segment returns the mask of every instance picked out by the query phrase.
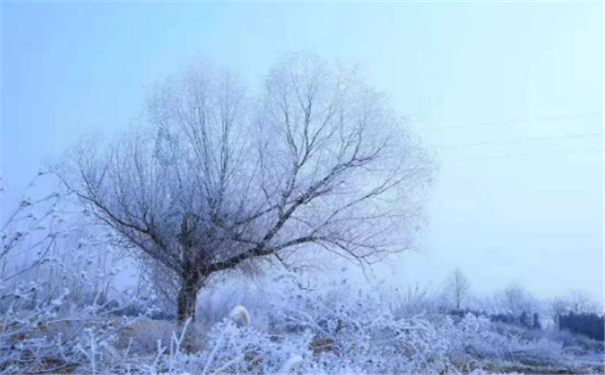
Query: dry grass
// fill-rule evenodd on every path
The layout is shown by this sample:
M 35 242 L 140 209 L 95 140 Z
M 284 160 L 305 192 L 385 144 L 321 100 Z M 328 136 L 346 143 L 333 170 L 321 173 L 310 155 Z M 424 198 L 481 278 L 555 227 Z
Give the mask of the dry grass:
M 160 320 L 144 319 L 124 328 L 120 333 L 116 344 L 117 348 L 123 349 L 127 347 L 132 340 L 130 350 L 132 354 L 146 354 L 155 352 L 157 348 L 157 341 L 160 339 L 165 346 L 169 342 L 172 334 L 177 328 L 175 323 L 168 321 Z

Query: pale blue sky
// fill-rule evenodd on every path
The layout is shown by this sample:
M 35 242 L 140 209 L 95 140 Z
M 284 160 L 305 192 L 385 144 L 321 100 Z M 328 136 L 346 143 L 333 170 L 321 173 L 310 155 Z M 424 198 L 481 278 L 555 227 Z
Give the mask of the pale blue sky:
M 195 3 L 3 3 L 2 8 L 2 174 L 8 188 L 19 190 L 37 172 L 43 158 L 57 156 L 84 133 L 95 130 L 110 132 L 125 128 L 140 110 L 146 86 L 201 58 L 228 66 L 254 86 L 282 53 L 302 50 L 361 64 L 369 82 L 389 95 L 398 113 L 414 117 L 414 126 L 441 159 L 441 172 L 429 206 L 430 225 L 423 240 L 426 253 L 405 255 L 396 265 L 396 276 L 403 281 L 440 282 L 453 267 L 462 267 L 478 292 L 486 292 L 516 280 L 544 298 L 575 288 L 586 289 L 597 298 L 603 294 L 603 137 L 603 4 L 573 3 L 490 4 L 470 3 L 291 4 Z M 448 147 L 443 145 L 511 141 L 507 144 Z M 475 126 L 468 125 L 513 120 L 507 124 Z M 535 140 L 536 137 L 569 137 L 557 140 Z

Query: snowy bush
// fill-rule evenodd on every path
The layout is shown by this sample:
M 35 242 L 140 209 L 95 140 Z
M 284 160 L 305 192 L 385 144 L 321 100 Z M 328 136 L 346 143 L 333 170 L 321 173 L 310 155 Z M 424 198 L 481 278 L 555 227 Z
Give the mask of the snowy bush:
M 231 319 L 225 319 L 214 325 L 205 338 L 206 344 L 203 349 L 195 353 L 187 353 L 183 350 L 186 336 L 186 330 L 190 328 L 188 323 L 179 333 L 174 332 L 169 342 L 158 341 L 156 355 L 145 357 L 135 356 L 121 364 L 123 370 L 132 373 L 156 374 L 161 373 L 184 373 L 207 374 L 230 373 L 255 374 L 262 373 L 282 373 L 293 370 L 303 365 L 304 359 L 311 357 L 311 352 L 307 349 L 311 339 L 310 335 L 295 336 L 275 336 L 255 329 L 249 326 L 238 327 Z
M 111 368 L 117 364 L 117 356 L 113 346 L 118 332 L 127 326 L 134 323 L 138 318 L 117 317 L 116 314 L 122 306 L 113 307 L 110 302 L 83 307 L 65 306 L 70 292 L 66 291 L 62 297 L 47 304 L 40 304 L 27 310 L 19 308 L 19 303 L 13 301 L 0 318 L 0 374 L 55 372 L 84 372 L 88 373 L 111 372 Z M 21 295 L 19 299 L 29 304 L 28 295 Z
M 486 360 L 502 360 L 532 364 L 559 364 L 564 356 L 562 345 L 542 338 L 534 340 L 525 339 L 518 333 L 519 327 L 495 324 L 485 317 L 478 317 L 472 314 L 467 314 L 458 324 L 454 324 L 450 318 L 446 317 L 442 325 L 442 335 L 446 336 L 451 344 L 450 351 L 451 356 L 458 359 L 467 358 L 476 358 Z
M 283 302 L 275 311 L 273 326 L 275 330 L 294 333 L 299 332 L 312 332 L 313 338 L 310 345 L 317 358 L 317 362 L 323 366 L 328 373 L 339 372 L 346 368 L 367 373 L 434 373 L 451 372 L 456 370 L 446 355 L 449 345 L 430 322 L 418 316 L 396 318 L 390 308 L 390 300 L 376 290 L 366 290 L 349 287 L 346 281 L 341 280 L 319 289 L 310 289 L 301 287 L 302 283 L 293 274 L 281 281 L 285 284 L 278 299 Z
M 136 321 L 138 317 L 124 318 L 117 317 L 123 309 L 132 304 L 134 298 L 123 298 L 127 303 L 112 298 L 110 292 L 112 281 L 118 270 L 90 250 L 95 246 L 105 243 L 105 238 L 97 239 L 82 230 L 82 220 L 79 227 L 70 226 L 62 213 L 61 194 L 53 193 L 38 199 L 26 196 L 2 224 L 2 245 L 0 253 L 0 374 L 55 372 L 110 372 L 117 360 L 112 344 L 120 330 Z

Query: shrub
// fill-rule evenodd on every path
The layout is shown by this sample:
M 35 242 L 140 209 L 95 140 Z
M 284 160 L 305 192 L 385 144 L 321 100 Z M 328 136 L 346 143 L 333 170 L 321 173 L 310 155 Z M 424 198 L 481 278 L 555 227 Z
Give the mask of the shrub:
M 576 334 L 580 334 L 599 341 L 604 341 L 605 329 L 605 316 L 600 316 L 594 313 L 586 313 L 576 314 L 572 313 L 558 316 L 559 328 L 562 330 L 566 330 Z

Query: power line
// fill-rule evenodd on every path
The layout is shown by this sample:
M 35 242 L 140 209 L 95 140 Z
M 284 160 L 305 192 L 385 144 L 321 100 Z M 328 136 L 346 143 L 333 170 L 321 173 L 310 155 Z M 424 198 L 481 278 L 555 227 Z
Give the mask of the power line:
M 495 155 L 490 156 L 488 155 L 472 157 L 464 158 L 456 158 L 440 159 L 443 161 L 471 161 L 494 160 L 499 159 L 520 158 L 527 157 L 550 156 L 556 156 L 564 154 L 588 154 L 598 152 L 603 153 L 603 148 L 598 149 L 588 150 L 574 150 L 566 151 L 555 153 L 525 153 L 517 154 Z
M 484 122 L 480 123 L 463 125 L 455 126 L 440 126 L 423 128 L 421 127 L 415 127 L 414 130 L 422 131 L 429 130 L 435 130 L 465 128 L 469 128 L 491 126 L 499 126 L 516 123 L 522 122 L 537 121 L 551 121 L 563 119 L 567 119 L 587 117 L 601 116 L 604 114 L 601 112 L 589 112 L 591 113 L 586 113 L 567 115 L 553 116 L 543 117 L 532 119 L 523 120 L 517 119 L 506 120 L 502 121 Z
M 535 137 L 524 139 L 511 140 L 497 141 L 491 141 L 471 143 L 453 144 L 446 144 L 433 146 L 433 147 L 445 149 L 450 148 L 470 147 L 479 146 L 495 145 L 516 144 L 526 142 L 532 142 L 553 141 L 571 139 L 576 139 L 589 138 L 597 136 L 603 136 L 603 133 L 584 133 L 582 134 L 570 134 L 562 136 L 557 136 Z

